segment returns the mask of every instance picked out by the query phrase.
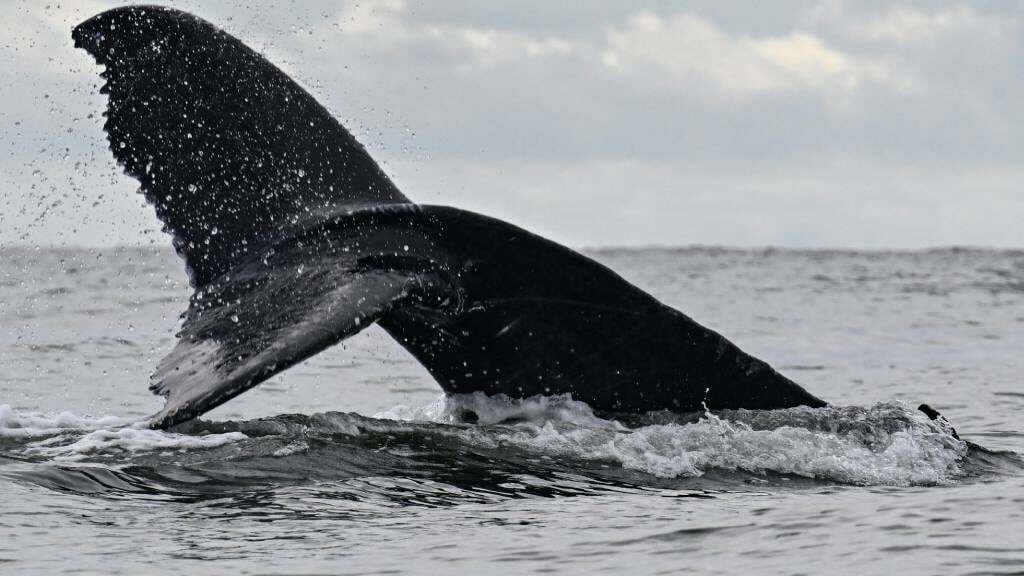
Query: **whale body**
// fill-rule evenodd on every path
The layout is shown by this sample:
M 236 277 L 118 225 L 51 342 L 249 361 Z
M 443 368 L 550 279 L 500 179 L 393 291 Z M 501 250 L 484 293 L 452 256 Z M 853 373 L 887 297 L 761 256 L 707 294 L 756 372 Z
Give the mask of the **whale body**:
M 416 205 L 401 193 L 352 135 L 305 90 L 243 42 L 198 17 L 163 6 L 127 6 L 101 13 L 74 28 L 73 40 L 104 66 L 102 92 L 108 95 L 105 128 L 113 155 L 128 175 L 136 179 L 186 265 L 194 292 L 174 349 L 158 364 L 150 388 L 168 399 L 150 425 L 163 429 L 194 418 L 376 322 L 424 365 L 446 393 L 481 392 L 519 397 L 567 393 L 602 413 L 822 406 L 826 403 L 718 334 L 634 286 L 608 268 L 572 250 L 503 221 L 451 207 Z

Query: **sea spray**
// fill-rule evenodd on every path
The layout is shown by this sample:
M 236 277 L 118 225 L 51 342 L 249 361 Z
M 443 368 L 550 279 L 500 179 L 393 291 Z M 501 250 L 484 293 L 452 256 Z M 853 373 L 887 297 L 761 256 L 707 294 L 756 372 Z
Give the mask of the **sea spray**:
M 397 407 L 376 417 L 451 424 L 472 411 L 481 425 L 462 427 L 455 432 L 470 444 L 492 447 L 511 446 L 548 455 L 604 461 L 664 478 L 700 476 L 710 469 L 786 474 L 861 485 L 930 485 L 952 483 L 961 471 L 960 465 L 968 450 L 966 443 L 954 438 L 947 424 L 931 420 L 901 402 L 886 402 L 867 407 L 796 408 L 770 411 L 728 411 L 705 414 L 696 421 L 686 421 L 667 413 L 650 414 L 647 424 L 641 418 L 631 426 L 597 417 L 587 406 L 566 396 L 517 399 L 476 394 L 441 398 L 421 408 Z
M 145 422 L 134 422 L 115 416 L 78 416 L 66 411 L 52 415 L 36 412 L 21 413 L 4 404 L 0 406 L 0 437 L 32 439 L 25 447 L 25 454 L 61 461 L 81 460 L 90 456 L 165 450 L 207 449 L 246 439 L 246 435 L 239 432 L 219 434 L 192 435 L 149 429 Z

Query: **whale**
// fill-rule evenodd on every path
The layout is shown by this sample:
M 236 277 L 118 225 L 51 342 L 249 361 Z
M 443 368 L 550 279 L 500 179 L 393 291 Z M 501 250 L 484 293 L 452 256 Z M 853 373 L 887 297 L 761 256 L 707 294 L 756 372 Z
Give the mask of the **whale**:
M 114 158 L 152 206 L 186 268 L 193 291 L 173 349 L 156 365 L 149 388 L 166 399 L 164 407 L 147 421 L 152 428 L 165 429 L 192 419 L 376 323 L 422 364 L 446 394 L 483 393 L 517 398 L 567 394 L 600 413 L 820 407 L 826 403 L 720 334 L 663 303 L 595 260 L 502 220 L 449 206 L 416 204 L 404 195 L 347 129 L 297 82 L 239 39 L 197 16 L 168 7 L 132 5 L 103 12 L 74 27 L 71 38 L 103 68 L 100 92 L 107 95 L 104 128 Z

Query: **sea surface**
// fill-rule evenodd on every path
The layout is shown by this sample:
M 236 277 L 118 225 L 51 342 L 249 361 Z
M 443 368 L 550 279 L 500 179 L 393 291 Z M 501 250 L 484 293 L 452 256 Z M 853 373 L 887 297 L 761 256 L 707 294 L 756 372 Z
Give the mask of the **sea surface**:
M 162 405 L 147 389 L 149 372 L 172 345 L 179 316 L 190 294 L 182 263 L 164 249 L 52 250 L 0 248 L 0 574 L 162 573 L 175 574 L 597 573 L 620 574 L 1023 574 L 1024 554 L 1024 251 L 949 249 L 911 252 L 744 250 L 712 248 L 595 250 L 588 254 L 768 362 L 833 405 L 829 408 L 677 415 L 662 413 L 615 420 L 602 419 L 569 397 L 515 400 L 473 396 L 446 399 L 424 369 L 380 330 L 374 327 L 174 432 L 154 432 L 136 424 Z M 930 420 L 915 408 L 925 402 L 942 412 L 948 423 Z

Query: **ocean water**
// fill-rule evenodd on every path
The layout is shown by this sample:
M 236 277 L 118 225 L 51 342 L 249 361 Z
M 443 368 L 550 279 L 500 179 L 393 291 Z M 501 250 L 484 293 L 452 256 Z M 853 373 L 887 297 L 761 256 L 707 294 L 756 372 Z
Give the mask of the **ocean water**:
M 136 248 L 96 251 L 4 248 L 0 261 L 0 573 L 377 574 L 499 570 L 510 573 L 558 573 L 1024 574 L 1024 252 L 956 249 L 913 252 L 738 250 L 712 248 L 600 250 L 589 255 L 770 363 L 832 404 L 830 408 L 678 415 L 661 413 L 607 421 L 568 397 L 515 400 L 477 396 L 444 398 L 426 372 L 379 329 L 371 329 L 173 432 L 150 431 L 136 424 L 162 405 L 147 389 L 148 374 L 169 347 L 189 293 L 182 265 L 168 250 Z M 950 424 L 930 420 L 915 409 L 923 401 L 942 411 Z

